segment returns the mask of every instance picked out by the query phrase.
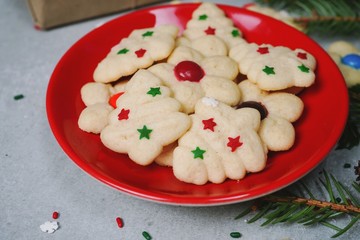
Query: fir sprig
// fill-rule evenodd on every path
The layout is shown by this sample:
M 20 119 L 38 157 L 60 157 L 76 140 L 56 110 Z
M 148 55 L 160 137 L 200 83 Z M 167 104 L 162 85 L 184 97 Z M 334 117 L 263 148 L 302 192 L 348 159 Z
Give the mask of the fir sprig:
M 285 10 L 293 17 L 295 22 L 300 25 L 303 26 L 307 33 L 312 34 L 314 33 L 319 34 L 358 35 L 360 34 L 360 1 L 345 0 L 341 1 L 337 0 L 279 0 L 281 1 L 273 0 L 256 0 L 260 5 L 264 5 L 279 10 Z
M 332 175 L 324 171 L 324 177 L 320 178 L 320 182 L 328 194 L 327 200 L 322 201 L 315 199 L 314 195 L 305 184 L 300 184 L 301 193 L 305 196 L 301 196 L 286 192 L 284 196 L 280 193 L 271 194 L 257 200 L 253 204 L 238 215 L 235 219 L 240 219 L 255 211 L 257 212 L 254 216 L 247 221 L 247 223 L 252 223 L 261 219 L 265 219 L 261 226 L 280 223 L 298 223 L 306 226 L 318 224 L 328 227 L 336 231 L 332 238 L 335 238 L 343 234 L 354 226 L 360 219 L 360 185 L 355 182 L 351 185 L 358 196 L 354 197 L 350 190 L 342 184 Z M 351 217 L 346 227 L 341 228 L 331 223 L 330 221 L 345 216 Z

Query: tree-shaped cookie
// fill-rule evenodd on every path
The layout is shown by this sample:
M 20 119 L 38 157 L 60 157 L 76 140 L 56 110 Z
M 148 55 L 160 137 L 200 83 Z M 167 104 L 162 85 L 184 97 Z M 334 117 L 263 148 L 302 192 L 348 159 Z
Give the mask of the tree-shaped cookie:
M 152 28 L 138 29 L 133 31 L 128 37 L 121 40 L 119 44 L 115 45 L 104 59 L 99 63 L 94 72 L 93 76 L 95 81 L 106 83 L 115 81 L 124 76 L 128 76 L 134 73 L 139 69 L 147 68 L 157 61 L 167 58 L 175 46 L 175 39 L 178 32 L 178 27 L 171 25 L 163 25 Z
M 191 117 L 192 121 L 192 126 L 188 132 L 178 140 L 178 147 L 174 149 L 173 158 L 173 168 L 174 174 L 178 179 L 182 181 L 199 185 L 205 184 L 206 182 L 221 183 L 227 178 L 238 180 L 244 178 L 247 172 L 259 172 L 265 168 L 267 157 L 267 150 L 257 133 L 260 122 L 260 115 L 257 110 L 249 108 L 235 109 L 212 98 L 205 97 L 198 101 L 196 105 L 195 112 Z
M 314 70 L 316 66 L 315 58 L 309 53 L 301 49 L 292 50 L 286 47 L 280 46 L 274 46 L 267 44 L 263 44 L 259 45 L 254 43 L 249 43 L 243 42 L 230 50 L 229 56 L 239 63 L 239 71 L 246 76 L 252 82 L 257 84 L 261 89 L 270 91 L 275 90 L 281 90 L 295 86 L 298 87 L 308 87 L 314 83 L 315 79 Z
M 293 145 L 295 141 L 295 130 L 292 123 L 299 119 L 303 111 L 304 105 L 301 99 L 294 94 L 282 92 L 269 92 L 259 89 L 257 85 L 248 80 L 244 80 L 238 85 L 242 93 L 242 103 L 238 106 L 239 108 L 246 107 L 256 108 L 262 114 L 262 119 L 259 131 L 259 134 L 263 142 L 265 143 L 269 150 L 276 151 L 282 151 L 290 149 Z
M 186 132 L 190 126 L 191 122 L 188 115 L 180 112 L 181 105 L 178 101 L 171 97 L 171 90 L 163 85 L 161 80 L 147 70 L 140 70 L 130 79 L 125 88 L 125 93 L 118 99 L 116 104 L 117 108 L 109 114 L 109 124 L 101 132 L 100 136 L 102 141 L 105 146 L 116 152 L 123 153 L 127 153 L 132 160 L 141 165 L 148 165 L 152 163 L 157 156 L 161 154 L 163 147 L 168 145 L 174 142 Z
M 189 46 L 201 52 L 206 56 L 221 55 L 227 55 L 229 49 L 241 42 L 245 41 L 242 37 L 242 32 L 234 26 L 233 21 L 225 15 L 224 11 L 214 4 L 206 2 L 201 4 L 198 8 L 194 10 L 192 17 L 187 23 L 186 28 L 183 33 L 181 38 L 178 40 L 178 44 Z
M 229 105 L 235 106 L 240 100 L 240 91 L 237 86 L 233 81 L 238 74 L 237 64 L 233 60 L 226 56 L 221 56 L 205 57 L 199 52 L 191 48 L 183 46 L 178 46 L 169 57 L 168 63 L 159 63 L 147 69 L 163 80 L 165 85 L 172 89 L 175 98 L 182 104 L 183 110 L 186 113 L 192 113 L 194 110 L 194 106 L 199 99 L 205 96 L 212 97 Z

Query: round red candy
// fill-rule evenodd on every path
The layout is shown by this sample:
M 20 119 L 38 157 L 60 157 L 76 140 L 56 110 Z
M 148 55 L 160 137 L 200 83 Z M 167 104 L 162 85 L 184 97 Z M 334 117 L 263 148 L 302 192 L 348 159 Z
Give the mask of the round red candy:
M 192 61 L 182 61 L 176 65 L 174 69 L 174 73 L 178 81 L 183 81 L 198 82 L 202 79 L 205 74 L 204 70 L 196 63 Z

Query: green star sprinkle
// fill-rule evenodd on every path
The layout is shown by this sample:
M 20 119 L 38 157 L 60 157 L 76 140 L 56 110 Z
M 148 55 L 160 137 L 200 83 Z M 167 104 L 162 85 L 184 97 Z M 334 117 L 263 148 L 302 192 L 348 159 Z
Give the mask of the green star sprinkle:
M 137 130 L 140 134 L 139 139 L 146 138 L 146 139 L 150 139 L 150 134 L 153 130 L 152 129 L 148 129 L 146 125 L 144 125 L 142 129 L 137 129 Z
M 240 37 L 240 32 L 238 31 L 240 30 L 234 29 L 231 33 L 233 37 Z
M 300 66 L 297 67 L 303 72 L 308 73 L 309 73 L 309 68 L 307 67 L 303 64 Z
M 274 69 L 274 67 L 265 66 L 265 68 L 261 70 L 264 72 L 268 75 L 275 74 Z
M 206 151 L 201 149 L 198 147 L 196 147 L 196 149 L 192 151 L 191 151 L 194 155 L 194 159 L 198 158 L 203 159 L 203 155 Z
M 117 52 L 117 54 L 125 54 L 130 51 L 128 50 L 130 49 L 125 48 L 122 49 Z
M 209 17 L 205 14 L 201 15 L 198 17 L 198 20 L 203 21 L 201 20 L 205 20 Z
M 154 97 L 157 95 L 161 95 L 160 87 L 155 87 L 157 88 L 150 88 L 150 90 L 146 93 L 153 96 Z
M 144 33 L 141 35 L 144 37 L 151 37 L 152 36 L 154 32 L 152 31 L 148 31 Z

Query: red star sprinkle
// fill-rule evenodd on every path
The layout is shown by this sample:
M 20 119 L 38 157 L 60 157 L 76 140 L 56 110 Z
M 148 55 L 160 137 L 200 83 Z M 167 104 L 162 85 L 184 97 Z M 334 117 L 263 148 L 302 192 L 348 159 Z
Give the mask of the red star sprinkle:
M 146 52 L 146 50 L 142 48 L 136 51 L 135 52 L 135 53 L 139 59 L 140 58 L 143 57 Z
M 259 47 L 257 51 L 258 52 L 261 54 L 265 54 L 269 53 L 268 47 Z
M 204 125 L 203 129 L 205 130 L 208 129 L 212 131 L 213 132 L 214 132 L 214 128 L 217 124 L 214 122 L 214 118 L 209 118 L 211 119 L 203 120 L 202 121 L 202 122 Z
M 243 144 L 244 143 L 240 142 L 240 136 L 238 136 L 234 138 L 228 137 L 229 142 L 227 144 L 228 147 L 230 147 L 232 152 L 234 152 L 237 148 L 242 146 Z
M 307 54 L 302 52 L 299 52 L 297 55 L 298 58 L 303 59 L 307 59 Z
M 123 108 L 118 115 L 118 120 L 127 120 L 129 117 L 130 109 L 125 109 Z
M 215 31 L 216 29 L 209 26 L 206 30 L 203 31 L 208 35 L 215 35 Z

